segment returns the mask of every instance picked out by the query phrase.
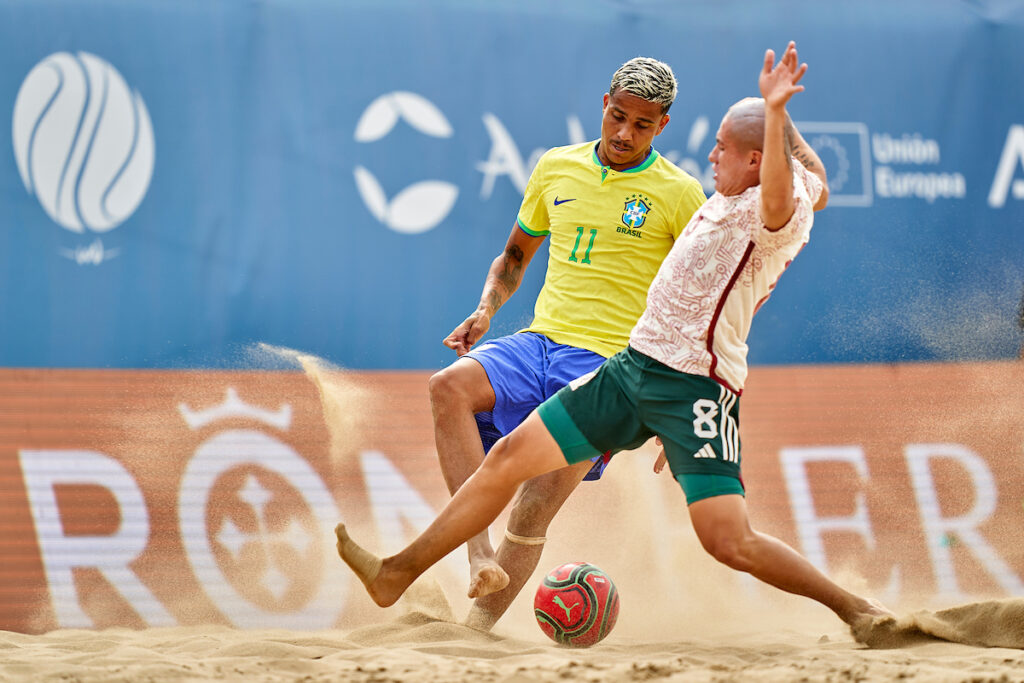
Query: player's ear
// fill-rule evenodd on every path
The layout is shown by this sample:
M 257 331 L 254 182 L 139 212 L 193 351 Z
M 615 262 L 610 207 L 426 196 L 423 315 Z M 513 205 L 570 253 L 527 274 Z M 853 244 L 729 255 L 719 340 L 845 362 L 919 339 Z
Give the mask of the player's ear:
M 750 150 L 750 156 L 749 165 L 752 170 L 759 170 L 759 169 L 763 155 L 761 150 Z
M 656 135 L 660 135 L 670 120 L 670 117 L 667 113 L 663 115 L 655 134 Z

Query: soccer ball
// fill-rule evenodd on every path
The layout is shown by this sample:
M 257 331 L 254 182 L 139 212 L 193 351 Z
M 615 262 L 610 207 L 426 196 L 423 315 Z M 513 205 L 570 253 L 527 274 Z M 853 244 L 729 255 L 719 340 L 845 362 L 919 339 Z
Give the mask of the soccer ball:
M 610 633 L 616 622 L 619 610 L 619 599 L 617 590 L 611 579 L 600 568 L 585 562 L 572 562 L 555 567 L 546 575 L 535 594 L 534 612 L 541 629 L 556 642 L 573 647 L 588 647 L 597 643 Z

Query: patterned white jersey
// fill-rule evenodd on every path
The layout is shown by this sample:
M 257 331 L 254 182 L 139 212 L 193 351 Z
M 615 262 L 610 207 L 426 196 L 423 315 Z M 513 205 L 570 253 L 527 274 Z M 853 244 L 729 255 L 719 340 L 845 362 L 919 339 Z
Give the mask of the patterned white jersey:
M 795 211 L 789 222 L 777 231 L 769 231 L 761 222 L 760 209 L 761 186 L 757 185 L 736 196 L 713 195 L 692 218 L 662 264 L 648 292 L 646 310 L 631 332 L 630 347 L 681 372 L 709 377 L 737 394 L 741 393 L 747 374 L 747 339 L 753 316 L 770 294 L 781 274 L 808 240 L 813 221 L 813 206 L 824 189 L 821 180 L 793 159 Z

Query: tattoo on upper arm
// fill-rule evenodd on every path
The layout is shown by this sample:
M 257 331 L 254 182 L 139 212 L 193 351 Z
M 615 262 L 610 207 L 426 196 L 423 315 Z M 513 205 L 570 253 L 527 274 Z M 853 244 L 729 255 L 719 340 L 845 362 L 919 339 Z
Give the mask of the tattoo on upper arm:
M 505 251 L 506 256 L 513 260 L 517 261 L 521 264 L 524 258 L 524 253 L 521 248 L 517 245 L 514 244 L 507 247 Z
M 521 278 L 523 270 L 524 253 L 520 247 L 516 245 L 512 245 L 507 247 L 504 253 L 504 269 L 497 276 L 498 281 L 502 284 L 508 294 L 510 294 L 517 288 Z
M 793 148 L 793 155 L 803 166 L 809 170 L 816 166 L 812 156 L 800 146 L 798 145 Z

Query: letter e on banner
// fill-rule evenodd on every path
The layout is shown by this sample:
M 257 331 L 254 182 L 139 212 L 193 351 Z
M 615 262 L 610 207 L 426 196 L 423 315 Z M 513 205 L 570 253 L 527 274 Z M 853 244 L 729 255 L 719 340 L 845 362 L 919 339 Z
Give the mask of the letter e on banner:
M 862 482 L 868 479 L 866 456 L 860 446 L 821 446 L 817 447 L 787 447 L 780 450 L 780 458 L 783 474 L 789 494 L 798 535 L 804 553 L 813 564 L 828 573 L 828 565 L 823 539 L 824 533 L 838 531 L 857 533 L 864 539 L 868 550 L 876 550 L 876 544 L 863 491 L 853 492 L 854 502 L 854 513 L 847 517 L 819 517 L 815 509 L 807 468 L 811 463 L 833 462 L 847 465 L 853 468 Z M 888 595 L 897 595 L 900 589 L 900 575 L 898 565 L 891 572 L 886 589 Z

